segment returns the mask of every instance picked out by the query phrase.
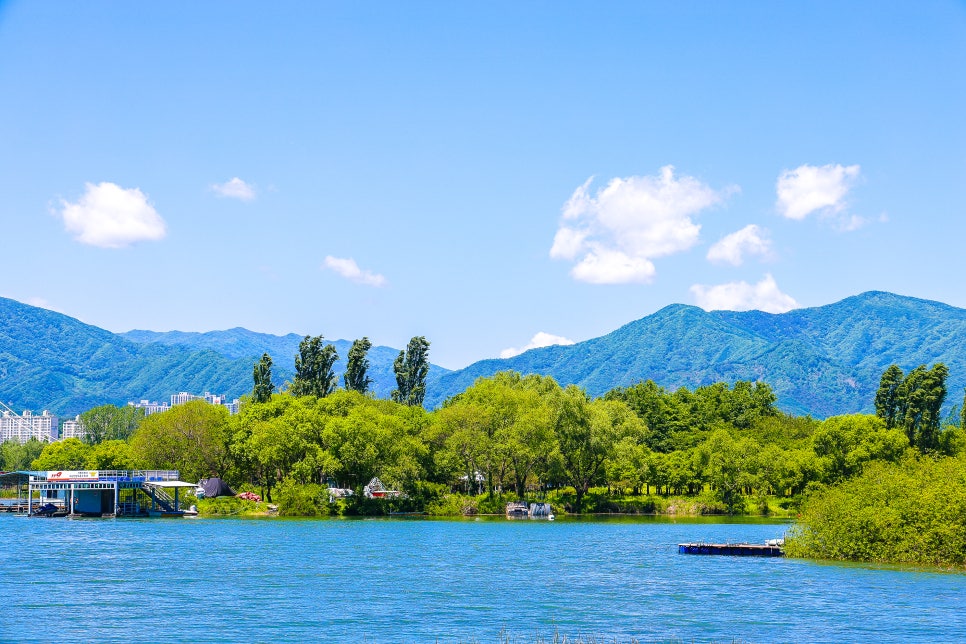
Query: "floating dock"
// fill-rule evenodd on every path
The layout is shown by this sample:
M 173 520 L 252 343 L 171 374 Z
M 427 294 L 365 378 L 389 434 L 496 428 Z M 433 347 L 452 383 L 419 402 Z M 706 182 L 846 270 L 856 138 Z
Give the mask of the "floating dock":
M 690 543 L 678 544 L 679 553 L 684 554 L 711 555 L 744 556 L 769 557 L 783 557 L 785 553 L 781 546 L 773 545 L 740 543 L 730 544 Z
M 194 489 L 197 484 L 180 481 L 177 470 L 97 470 L 65 471 L 29 471 L 10 473 L 18 477 L 18 499 L 11 505 L 20 513 L 25 509 L 28 516 L 34 515 L 43 506 L 55 506 L 66 515 L 97 516 L 182 516 L 186 513 L 180 506 L 180 490 L 187 488 Z M 53 516 L 61 516 L 60 511 Z M 173 490 L 172 496 L 167 490 Z

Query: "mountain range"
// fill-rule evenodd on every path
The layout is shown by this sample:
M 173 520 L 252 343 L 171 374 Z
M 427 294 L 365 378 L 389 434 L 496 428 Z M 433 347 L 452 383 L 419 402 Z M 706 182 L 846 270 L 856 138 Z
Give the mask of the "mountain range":
M 562 384 L 577 384 L 595 396 L 648 378 L 669 389 L 743 380 L 763 380 L 773 388 L 784 411 L 818 417 L 870 410 L 881 372 L 891 363 L 908 370 L 920 364 L 946 363 L 950 371 L 948 404 L 959 404 L 966 380 L 966 310 L 936 302 L 882 292 L 868 292 L 828 305 L 782 313 L 707 311 L 691 306 L 673 304 L 601 337 L 571 345 L 538 348 L 508 359 L 483 360 L 453 372 L 433 364 L 427 383 L 426 406 L 432 408 L 471 385 L 476 378 L 505 370 L 551 375 Z M 96 405 L 142 399 L 163 400 L 178 391 L 224 393 L 232 397 L 249 392 L 252 385 L 252 365 L 265 351 L 274 357 L 276 383 L 291 379 L 300 336 L 260 334 L 240 328 L 204 333 L 136 331 L 114 334 L 61 314 L 0 297 L 0 399 L 15 409 L 48 409 L 61 415 L 72 415 Z M 374 394 L 386 398 L 395 384 L 391 365 L 400 350 L 378 345 L 369 352 Z M 335 368 L 340 374 L 351 342 L 334 340 L 340 359 Z

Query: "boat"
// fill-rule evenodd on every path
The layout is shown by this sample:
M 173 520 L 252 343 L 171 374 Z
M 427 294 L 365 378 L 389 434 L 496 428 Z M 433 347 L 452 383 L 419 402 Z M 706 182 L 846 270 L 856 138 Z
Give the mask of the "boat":
M 527 504 L 523 501 L 509 502 L 506 507 L 506 514 L 507 518 L 529 518 L 529 509 Z
M 552 521 L 555 519 L 550 503 L 542 502 L 531 503 L 529 507 L 529 517 L 533 519 L 546 519 Z

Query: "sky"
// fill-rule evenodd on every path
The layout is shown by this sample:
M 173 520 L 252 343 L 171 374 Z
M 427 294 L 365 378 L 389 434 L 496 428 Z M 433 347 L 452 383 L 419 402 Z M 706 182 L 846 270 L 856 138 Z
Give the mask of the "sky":
M 413 335 L 429 339 L 431 361 L 451 369 L 536 346 L 590 340 L 676 302 L 715 309 L 781 311 L 827 304 L 868 290 L 884 290 L 966 307 L 962 275 L 966 219 L 966 3 L 960 2 L 458 2 L 0 2 L 0 234 L 5 243 L 0 295 L 58 311 L 108 330 L 207 331 L 238 327 L 273 334 L 300 333 L 402 348 Z

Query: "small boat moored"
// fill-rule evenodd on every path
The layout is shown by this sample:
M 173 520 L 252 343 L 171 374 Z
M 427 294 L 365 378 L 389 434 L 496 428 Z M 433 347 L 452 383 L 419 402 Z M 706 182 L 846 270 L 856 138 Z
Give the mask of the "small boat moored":
M 506 507 L 506 514 L 507 518 L 529 518 L 529 507 L 524 501 L 517 501 L 508 503 Z

